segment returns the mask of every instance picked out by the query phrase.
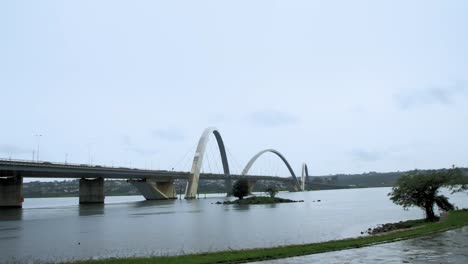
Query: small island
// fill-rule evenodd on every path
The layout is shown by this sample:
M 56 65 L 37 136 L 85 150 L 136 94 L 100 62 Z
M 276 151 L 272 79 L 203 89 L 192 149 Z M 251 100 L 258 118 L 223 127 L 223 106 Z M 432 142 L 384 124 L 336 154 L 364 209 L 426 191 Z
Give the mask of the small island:
M 216 202 L 216 204 L 238 204 L 242 205 L 249 204 L 269 204 L 284 203 L 303 202 L 303 200 L 298 201 L 276 197 L 275 197 L 278 192 L 278 190 L 273 187 L 269 187 L 265 189 L 265 193 L 269 195 L 269 197 L 261 196 L 253 196 L 243 199 L 250 193 L 249 189 L 249 184 L 246 178 L 241 178 L 233 185 L 232 192 L 233 196 L 237 197 L 239 199 L 232 201 Z
M 303 202 L 303 200 L 301 200 L 297 201 L 293 200 L 276 197 L 275 197 L 254 196 L 243 199 L 239 199 L 232 201 L 216 202 L 216 204 L 267 204 L 286 203 Z

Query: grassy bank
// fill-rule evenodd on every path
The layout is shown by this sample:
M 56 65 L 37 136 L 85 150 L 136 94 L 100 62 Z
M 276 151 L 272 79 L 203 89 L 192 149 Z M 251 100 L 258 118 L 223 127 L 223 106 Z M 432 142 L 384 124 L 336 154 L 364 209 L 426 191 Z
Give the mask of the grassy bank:
M 424 223 L 408 230 L 403 230 L 385 234 L 318 243 L 299 245 L 294 245 L 270 248 L 227 251 L 187 255 L 167 257 L 125 258 L 127 259 L 109 259 L 93 261 L 82 261 L 73 263 L 110 263 L 114 264 L 121 263 L 141 264 L 146 263 L 156 263 L 160 264 L 169 263 L 173 264 L 182 263 L 186 264 L 207 263 L 240 263 L 252 261 L 275 259 L 297 256 L 361 247 L 380 243 L 396 241 L 406 239 L 457 228 L 468 225 L 468 209 L 456 211 L 451 212 L 439 222 L 432 222 Z

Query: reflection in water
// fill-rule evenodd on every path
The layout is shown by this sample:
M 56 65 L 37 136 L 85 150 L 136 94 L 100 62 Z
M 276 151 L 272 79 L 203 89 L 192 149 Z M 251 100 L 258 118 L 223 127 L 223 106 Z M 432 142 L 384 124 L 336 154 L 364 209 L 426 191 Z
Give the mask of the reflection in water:
M 227 208 L 231 208 L 232 205 L 232 209 L 236 211 L 248 211 L 252 208 L 268 208 L 270 209 L 275 208 L 279 205 L 275 204 L 235 204 L 231 205 L 224 205 L 226 209 Z
M 250 205 L 248 204 L 233 204 L 232 206 L 235 212 L 236 211 L 248 211 L 250 209 Z
M 11 221 L 22 220 L 23 210 L 20 208 L 0 208 L 0 221 Z
M 173 214 L 177 212 L 173 211 L 163 211 L 161 212 L 153 212 L 143 213 L 139 213 L 129 214 L 132 216 L 143 216 L 158 215 Z
M 135 202 L 133 204 L 133 207 L 137 208 L 152 207 L 157 206 L 161 206 L 172 207 L 177 200 L 145 200 L 141 201 Z
M 103 204 L 80 204 L 79 207 L 79 216 L 87 216 L 104 215 L 105 211 L 105 209 L 104 211 L 105 205 Z

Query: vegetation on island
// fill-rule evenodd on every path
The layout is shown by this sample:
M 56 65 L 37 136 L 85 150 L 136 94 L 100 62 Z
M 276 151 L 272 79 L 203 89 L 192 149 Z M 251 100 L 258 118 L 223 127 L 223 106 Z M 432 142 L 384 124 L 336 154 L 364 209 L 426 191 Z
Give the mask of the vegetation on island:
M 249 191 L 248 180 L 245 178 L 241 178 L 235 182 L 232 188 L 232 192 L 233 196 L 238 198 L 237 200 L 231 201 L 218 202 L 215 204 L 239 204 L 243 205 L 250 204 L 268 204 L 283 203 L 300 202 L 304 201 L 296 201 L 288 199 L 281 198 L 275 197 L 278 191 L 274 186 L 270 186 L 265 189 L 265 193 L 269 195 L 269 197 L 257 196 L 252 196 L 244 199 L 245 196 L 249 195 Z
M 253 196 L 252 196 L 244 199 L 240 199 L 232 201 L 217 202 L 217 204 L 239 204 L 243 205 L 248 204 L 267 204 L 286 203 L 299 202 L 303 202 L 303 200 L 298 201 L 287 199 L 276 197 Z
M 270 186 L 266 188 L 264 192 L 270 196 L 272 198 L 274 198 L 278 192 L 278 191 L 275 187 L 271 186 Z
M 389 194 L 391 200 L 395 203 L 402 206 L 406 209 L 410 207 L 418 207 L 424 210 L 426 215 L 426 219 L 433 221 L 438 219 L 434 212 L 434 204 L 442 211 L 445 212 L 452 210 L 455 208 L 453 204 L 449 202 L 447 197 L 440 194 L 440 190 L 442 187 L 446 187 L 450 189 L 452 193 L 463 191 L 468 189 L 468 185 L 463 181 L 465 180 L 461 170 L 457 168 L 434 171 L 414 171 L 403 176 L 398 179 L 396 185 Z
M 180 264 L 239 263 L 277 259 L 298 256 L 362 247 L 382 243 L 392 242 L 426 235 L 462 227 L 468 225 L 468 210 L 464 209 L 450 212 L 438 222 L 426 222 L 422 225 L 409 229 L 377 235 L 366 236 L 354 238 L 316 243 L 284 246 L 269 248 L 264 248 L 240 250 L 233 250 L 217 252 L 203 253 L 174 256 L 148 257 L 134 258 L 124 258 L 120 259 L 116 258 L 97 260 L 91 260 L 71 262 L 77 264 L 83 264 L 90 263 L 101 264 L 105 263 L 114 264 L 141 264 L 148 263 L 171 264 Z
M 239 178 L 234 184 L 232 188 L 232 195 L 240 200 L 241 200 L 246 196 L 249 194 L 249 187 L 248 180 L 245 178 Z

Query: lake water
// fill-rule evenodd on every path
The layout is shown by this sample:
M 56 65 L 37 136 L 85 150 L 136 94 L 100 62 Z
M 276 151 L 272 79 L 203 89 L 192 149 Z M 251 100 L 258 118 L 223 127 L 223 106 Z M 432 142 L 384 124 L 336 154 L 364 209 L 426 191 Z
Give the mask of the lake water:
M 218 205 L 213 203 L 226 199 L 221 195 L 208 195 L 206 199 L 162 201 L 147 201 L 141 196 L 106 197 L 105 205 L 78 205 L 78 198 L 37 198 L 25 200 L 23 209 L 0 210 L 0 263 L 9 262 L 21 263 L 132 256 L 167 255 L 234 249 L 262 247 L 317 242 L 359 236 L 360 232 L 380 224 L 424 217 L 423 212 L 417 208 L 406 211 L 392 203 L 387 195 L 391 188 L 370 188 L 289 193 L 278 193 L 279 197 L 305 201 L 301 203 L 268 205 Z M 468 208 L 468 196 L 464 193 L 450 195 L 450 200 L 459 207 Z

